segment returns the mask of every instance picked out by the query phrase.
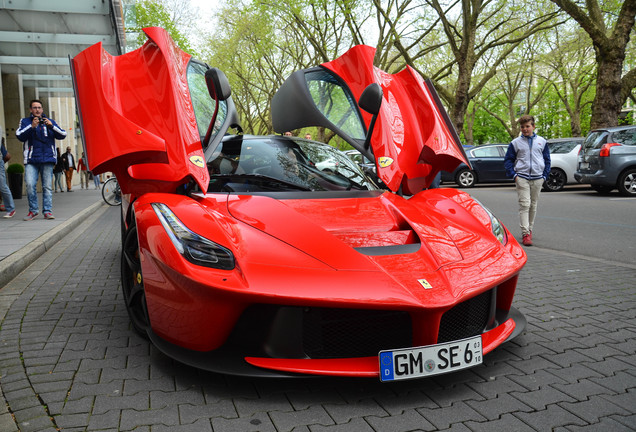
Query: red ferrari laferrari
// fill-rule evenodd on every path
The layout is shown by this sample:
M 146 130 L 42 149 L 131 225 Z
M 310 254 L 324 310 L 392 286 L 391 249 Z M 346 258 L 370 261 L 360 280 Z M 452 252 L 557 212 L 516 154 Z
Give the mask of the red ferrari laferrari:
M 93 173 L 113 172 L 122 189 L 122 290 L 133 327 L 167 355 L 198 368 L 226 373 L 260 376 L 324 375 L 374 377 L 387 381 L 432 376 L 478 365 L 486 354 L 523 331 L 526 319 L 512 305 L 518 275 L 527 260 L 523 250 L 493 214 L 467 194 L 455 189 L 427 189 L 439 170 L 452 171 L 461 162 L 469 164 L 456 133 L 433 88 L 411 68 L 390 75 L 373 66 L 374 48 L 356 46 L 336 60 L 292 74 L 273 98 L 271 110 L 274 130 L 282 135 L 254 136 L 242 134 L 226 76 L 180 50 L 162 28 L 147 28 L 148 41 L 139 49 L 114 58 L 98 43 L 73 58 L 71 63 L 86 156 Z M 286 135 L 282 132 L 313 126 L 326 127 L 376 163 L 376 173 L 388 190 L 380 189 L 356 164 L 330 145 Z

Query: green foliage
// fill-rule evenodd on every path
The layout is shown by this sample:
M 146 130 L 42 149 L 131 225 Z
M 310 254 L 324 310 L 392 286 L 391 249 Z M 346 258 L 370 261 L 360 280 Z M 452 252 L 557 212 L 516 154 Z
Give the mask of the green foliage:
M 15 173 L 22 174 L 26 171 L 23 165 L 18 163 L 12 163 L 14 164 L 10 164 L 7 168 L 7 173 L 11 174 Z
M 181 32 L 177 27 L 171 17 L 170 11 L 160 1 L 154 0 L 143 0 L 134 4 L 127 8 L 126 18 L 127 33 L 137 34 L 133 40 L 128 40 L 129 49 L 134 49 L 143 45 L 147 39 L 143 31 L 143 27 L 160 27 L 164 28 L 179 47 L 184 51 L 192 53 L 192 46 L 187 35 Z
M 485 106 L 483 105 L 475 110 L 475 116 L 473 126 L 473 145 L 480 145 L 494 143 L 505 143 L 510 141 L 510 136 L 507 130 L 499 120 L 488 111 L 491 110 L 501 110 L 502 106 L 493 98 L 484 102 Z

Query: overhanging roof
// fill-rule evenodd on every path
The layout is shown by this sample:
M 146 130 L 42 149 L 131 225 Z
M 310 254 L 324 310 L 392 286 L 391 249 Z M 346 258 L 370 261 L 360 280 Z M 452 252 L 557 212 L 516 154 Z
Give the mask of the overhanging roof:
M 5 73 L 22 75 L 22 86 L 37 88 L 39 93 L 54 95 L 72 94 L 72 87 L 68 56 L 74 56 L 84 49 L 100 41 L 105 49 L 112 54 L 116 55 L 124 53 L 125 40 L 121 0 L 0 0 L 0 70 Z

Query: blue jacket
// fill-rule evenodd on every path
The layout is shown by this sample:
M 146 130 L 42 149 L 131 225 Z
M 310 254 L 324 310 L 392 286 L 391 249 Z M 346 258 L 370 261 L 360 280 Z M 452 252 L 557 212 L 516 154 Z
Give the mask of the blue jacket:
M 33 115 L 29 117 L 21 119 L 20 125 L 16 132 L 16 137 L 21 141 L 25 143 L 25 164 L 34 163 L 50 163 L 55 164 L 57 161 L 57 157 L 55 139 L 62 140 L 67 136 L 66 131 L 59 127 L 55 121 L 49 118 L 54 126 L 50 128 L 43 124 L 39 124 L 35 129 L 32 127 Z
M 530 180 L 547 179 L 550 171 L 551 161 L 549 148 L 545 139 L 535 134 L 529 137 L 521 136 L 514 139 L 509 145 L 504 160 L 504 166 L 508 177 L 514 178 L 517 176 Z

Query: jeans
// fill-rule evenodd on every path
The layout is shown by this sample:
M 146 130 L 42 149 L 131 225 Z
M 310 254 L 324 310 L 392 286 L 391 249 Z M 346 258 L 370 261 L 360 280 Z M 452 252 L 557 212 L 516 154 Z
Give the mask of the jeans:
M 85 170 L 83 171 L 79 171 L 81 184 L 81 187 L 84 188 L 88 189 L 89 181 L 89 171 Z
M 4 166 L 4 162 L 0 162 L 3 165 L 0 168 L 0 190 L 7 213 L 12 212 L 15 208 L 14 202 L 9 186 L 8 188 L 6 173 Z
M 100 181 L 99 176 L 100 175 L 94 174 L 93 178 L 96 190 L 100 188 Z
M 37 194 L 37 185 L 38 177 L 41 176 L 42 182 L 42 201 L 43 213 L 52 212 L 52 189 L 53 171 L 54 163 L 33 164 L 31 163 L 26 165 L 25 169 L 26 169 L 25 175 L 27 194 L 30 213 L 39 213 L 38 199 Z
M 65 174 L 67 186 L 67 191 L 70 191 L 72 187 L 72 179 L 74 168 L 69 168 L 69 169 L 65 171 Z
M 61 178 L 63 173 L 61 170 L 60 172 L 58 172 L 54 173 L 54 190 L 57 191 L 59 187 L 60 192 L 61 191 L 63 191 Z
M 515 183 L 518 196 L 520 223 L 520 227 L 523 235 L 528 234 L 532 231 L 537 210 L 539 195 L 545 179 L 532 180 L 528 180 L 518 176 L 515 179 Z

